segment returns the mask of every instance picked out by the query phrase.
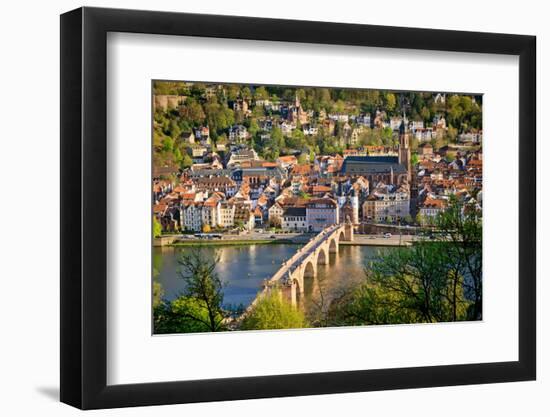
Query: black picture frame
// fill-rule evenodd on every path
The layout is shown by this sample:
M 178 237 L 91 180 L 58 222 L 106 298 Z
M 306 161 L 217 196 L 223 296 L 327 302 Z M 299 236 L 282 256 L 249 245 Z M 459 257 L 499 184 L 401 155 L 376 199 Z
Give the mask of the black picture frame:
M 321 394 L 532 380 L 536 377 L 536 107 L 536 38 L 531 36 L 332 23 L 148 11 L 93 8 L 84 7 L 61 15 L 61 360 L 61 401 L 82 409 L 89 409 Z M 519 234 L 519 361 L 317 373 L 120 385 L 107 385 L 107 135 L 107 96 L 106 49 L 108 32 L 121 32 L 277 41 L 514 55 L 519 56 Z

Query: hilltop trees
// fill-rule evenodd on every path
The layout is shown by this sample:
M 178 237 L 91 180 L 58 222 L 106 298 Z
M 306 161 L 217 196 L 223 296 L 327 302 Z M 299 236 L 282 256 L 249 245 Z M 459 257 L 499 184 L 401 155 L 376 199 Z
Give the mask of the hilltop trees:
M 201 83 L 155 82 L 153 89 L 155 94 L 180 94 L 184 101 L 175 108 L 156 108 L 154 115 L 153 143 L 155 151 L 154 160 L 156 166 L 173 166 L 185 168 L 191 164 L 186 156 L 190 144 L 182 139 L 195 128 L 207 125 L 213 143 L 217 144 L 220 137 L 228 134 L 228 129 L 235 124 L 243 124 L 248 130 L 252 145 L 264 159 L 274 161 L 279 155 L 295 151 L 314 150 L 326 154 L 342 153 L 345 144 L 343 123 L 339 121 L 333 130 L 319 122 L 330 113 L 338 113 L 354 117 L 362 113 L 369 113 L 373 116 L 378 111 L 385 113 L 385 119 L 401 115 L 404 110 L 410 120 L 423 120 L 425 126 L 432 126 L 435 117 L 446 117 L 447 129 L 445 135 L 438 134 L 434 144 L 436 149 L 447 143 L 455 142 L 460 132 L 481 129 L 481 98 L 468 95 L 439 95 L 437 100 L 432 92 L 396 92 L 380 90 L 364 90 L 333 88 L 298 88 L 228 84 L 215 87 Z M 299 122 L 295 122 L 295 129 L 283 135 L 279 127 L 282 111 L 255 101 L 260 100 L 269 100 L 276 103 L 282 100 L 284 105 L 293 105 L 297 97 L 304 110 L 313 112 L 314 116 L 310 121 L 318 130 L 317 135 L 304 135 Z M 374 128 L 364 127 L 358 141 L 358 145 L 396 146 L 396 134 L 389 128 Z M 267 128 L 260 122 L 265 119 L 272 119 L 273 129 Z M 352 118 L 349 122 L 353 130 L 355 126 Z M 245 101 L 248 108 L 243 108 L 241 100 Z

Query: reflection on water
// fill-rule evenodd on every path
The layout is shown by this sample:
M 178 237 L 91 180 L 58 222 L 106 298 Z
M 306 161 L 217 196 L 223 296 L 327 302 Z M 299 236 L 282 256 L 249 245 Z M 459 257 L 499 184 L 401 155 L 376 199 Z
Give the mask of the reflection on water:
M 312 318 L 319 315 L 322 311 L 326 311 L 333 299 L 342 295 L 345 291 L 357 286 L 364 278 L 364 271 L 370 262 L 379 252 L 387 249 L 377 247 L 357 246 L 347 246 L 341 245 L 338 254 L 329 254 L 329 265 L 317 265 L 317 278 L 304 278 L 304 298 L 298 301 L 306 310 Z
M 253 301 L 261 287 L 262 281 L 271 277 L 278 269 L 283 261 L 291 257 L 297 249 L 299 245 L 280 244 L 282 245 L 259 245 L 239 246 L 205 247 L 202 250 L 213 256 L 216 251 L 219 261 L 216 266 L 216 271 L 225 284 L 224 291 L 224 305 L 242 305 L 246 306 Z M 162 284 L 165 299 L 171 300 L 177 297 L 184 289 L 184 282 L 178 273 L 179 267 L 177 260 L 180 255 L 191 249 L 188 247 L 169 247 L 165 248 L 154 248 L 154 261 L 160 274 L 155 278 Z
M 263 245 L 208 247 L 202 249 L 212 255 L 216 252 L 220 259 L 215 269 L 225 284 L 224 291 L 224 304 L 236 306 L 241 304 L 246 306 L 252 302 L 261 288 L 262 281 L 271 277 L 278 269 L 283 261 L 289 258 L 295 253 L 299 246 L 286 244 Z M 318 265 L 318 276 L 315 280 L 311 278 L 305 280 L 304 287 L 304 299 L 300 302 L 307 310 L 321 308 L 326 308 L 333 298 L 338 296 L 346 289 L 358 283 L 364 276 L 364 266 L 382 249 L 377 247 L 357 246 L 347 246 L 341 245 L 338 254 L 330 254 L 329 265 Z M 184 283 L 178 274 L 179 267 L 177 261 L 178 257 L 183 253 L 190 250 L 189 247 L 169 247 L 167 248 L 154 248 L 154 267 L 159 273 L 155 280 L 160 282 L 164 291 L 164 298 L 171 300 L 177 297 L 183 291 Z

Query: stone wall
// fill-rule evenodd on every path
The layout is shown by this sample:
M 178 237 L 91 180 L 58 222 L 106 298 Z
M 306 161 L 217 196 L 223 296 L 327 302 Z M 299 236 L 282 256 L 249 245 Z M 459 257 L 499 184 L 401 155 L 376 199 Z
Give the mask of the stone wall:
M 154 100 L 153 102 L 155 111 L 158 107 L 164 111 L 177 108 L 181 104 L 186 100 L 186 96 L 180 95 L 154 95 Z

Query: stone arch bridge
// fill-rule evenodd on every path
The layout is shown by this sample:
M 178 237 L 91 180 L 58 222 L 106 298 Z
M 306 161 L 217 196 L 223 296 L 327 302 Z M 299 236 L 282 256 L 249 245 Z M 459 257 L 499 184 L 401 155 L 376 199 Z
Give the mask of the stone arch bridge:
M 267 281 L 265 290 L 269 290 L 270 287 L 277 286 L 282 287 L 287 293 L 293 305 L 296 305 L 297 295 L 303 296 L 304 290 L 304 279 L 309 277 L 316 278 L 319 265 L 328 265 L 330 253 L 338 253 L 339 247 L 339 243 L 343 241 L 353 241 L 353 225 L 350 223 L 344 223 L 330 226 L 326 228 L 309 241 L 306 245 L 302 247 L 289 259 L 282 264 L 280 269 Z

